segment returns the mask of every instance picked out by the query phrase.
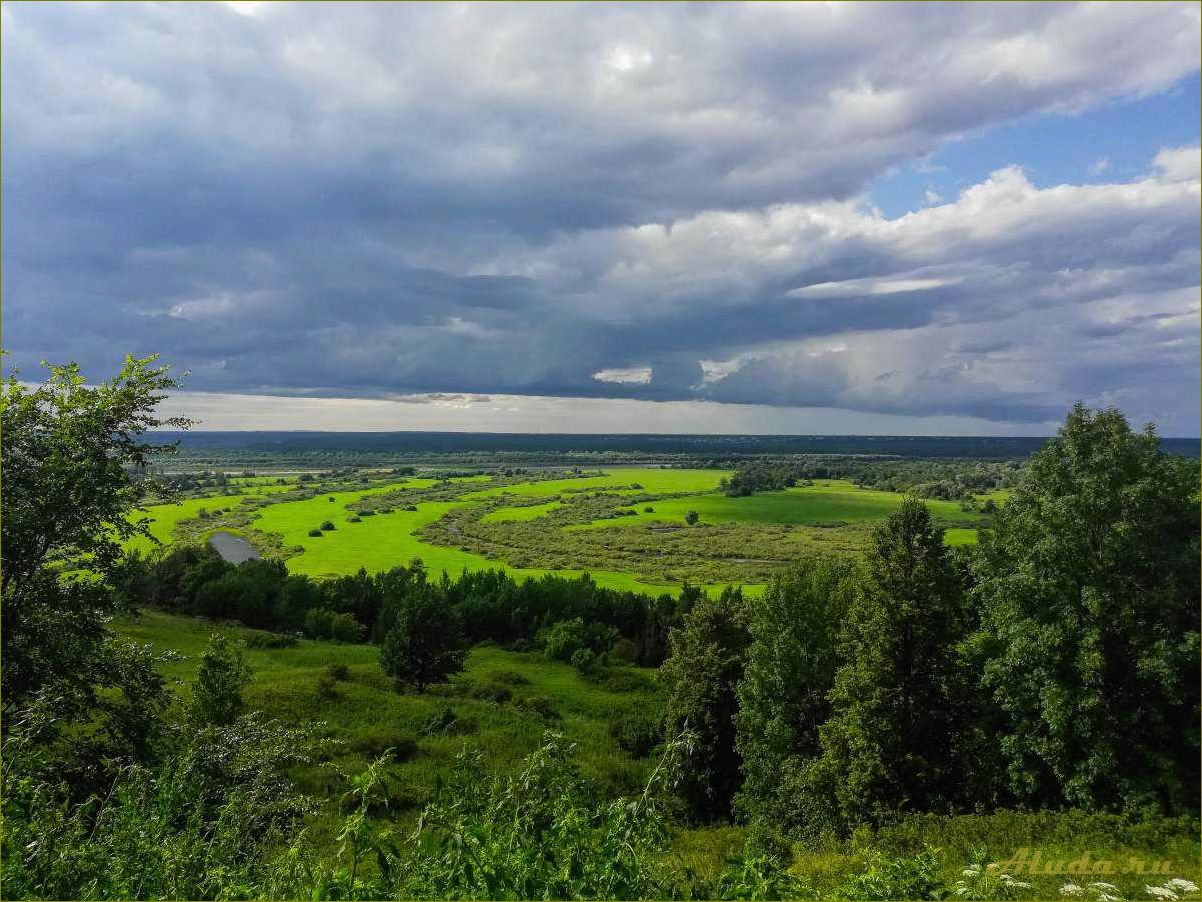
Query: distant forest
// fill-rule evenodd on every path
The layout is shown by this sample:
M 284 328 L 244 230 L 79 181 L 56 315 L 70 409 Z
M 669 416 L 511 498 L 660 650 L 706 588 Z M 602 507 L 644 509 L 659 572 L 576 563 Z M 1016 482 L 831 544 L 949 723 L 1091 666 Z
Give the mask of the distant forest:
M 727 464 L 735 457 L 769 455 L 858 455 L 876 457 L 930 458 L 1024 459 L 1045 445 L 1047 437 L 763 435 L 545 434 L 422 432 L 163 432 L 155 435 L 167 441 L 180 440 L 179 463 L 194 464 L 211 457 L 252 462 L 269 453 L 274 462 L 318 463 L 351 459 L 361 465 L 390 462 L 398 455 L 470 456 L 474 454 L 509 455 L 528 463 L 552 462 L 585 457 L 594 462 L 649 461 Z M 1161 451 L 1191 457 L 1199 457 L 1199 438 L 1159 438 Z

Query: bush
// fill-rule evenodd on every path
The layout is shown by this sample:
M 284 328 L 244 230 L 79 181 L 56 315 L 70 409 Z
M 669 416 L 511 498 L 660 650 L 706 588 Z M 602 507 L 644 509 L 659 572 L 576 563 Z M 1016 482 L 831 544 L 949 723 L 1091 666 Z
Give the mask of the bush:
M 348 742 L 348 748 L 353 752 L 362 756 L 366 759 L 378 759 L 388 751 L 391 761 L 402 762 L 410 760 L 417 754 L 418 748 L 416 740 L 412 736 L 394 731 L 378 730 L 356 736 Z
M 336 641 L 350 643 L 357 643 L 362 641 L 366 631 L 364 627 L 350 613 L 341 613 L 333 615 L 330 626 L 330 636 Z
M 644 714 L 631 712 L 621 716 L 610 724 L 609 734 L 623 750 L 635 758 L 646 757 L 662 741 L 663 733 L 661 719 Z
M 326 520 L 321 524 L 320 529 L 323 531 L 333 531 L 336 527 L 332 521 Z
M 342 663 L 328 665 L 326 672 L 334 681 L 347 681 L 349 678 L 349 668 L 347 664 Z
M 655 509 L 651 506 L 645 506 L 643 510 L 644 510 L 645 513 L 653 513 Z
M 360 516 L 353 515 L 347 517 L 347 522 L 354 523 L 362 522 Z
M 597 672 L 601 667 L 601 663 L 595 652 L 587 648 L 581 648 L 574 652 L 571 659 L 571 665 L 582 675 L 587 677 Z
M 422 736 L 435 736 L 457 734 L 466 734 L 466 732 L 475 732 L 476 728 L 475 722 L 469 718 L 459 717 L 450 705 L 445 705 L 439 713 L 434 714 L 422 727 Z
M 468 693 L 469 697 L 478 700 L 492 702 L 498 704 L 503 704 L 512 698 L 512 691 L 509 687 L 498 684 L 476 684 L 469 688 Z
M 699 514 L 694 510 L 689 510 L 685 516 L 685 523 L 691 526 L 696 524 L 699 520 Z
M 616 693 L 646 692 L 655 689 L 654 678 L 638 670 L 629 668 L 599 668 L 586 676 L 590 683 L 608 691 Z
M 520 712 L 532 714 L 550 720 L 558 720 L 560 716 L 552 699 L 546 696 L 538 695 L 520 697 L 514 701 L 513 707 Z
M 331 700 L 337 697 L 336 683 L 333 677 L 327 673 L 323 673 L 318 676 L 317 683 L 317 694 L 319 698 L 326 700 Z
M 242 634 L 243 640 L 248 648 L 257 649 L 275 649 L 296 647 L 299 643 L 297 639 L 293 636 L 261 630 L 249 630 Z
M 876 853 L 867 870 L 849 879 L 835 894 L 835 898 L 871 902 L 880 900 L 941 898 L 946 888 L 938 875 L 939 859 L 935 850 L 929 849 L 913 857 L 889 857 Z
M 361 517 L 370 517 L 376 514 L 376 510 L 363 510 L 359 513 Z
M 330 639 L 332 635 L 332 623 L 335 615 L 330 610 L 323 608 L 313 608 L 306 612 L 303 627 L 305 634 L 314 639 Z
M 529 679 L 519 672 L 512 670 L 498 670 L 491 673 L 490 678 L 495 682 L 511 686 L 523 686 L 529 684 Z M 486 645 L 486 642 L 478 643 L 478 647 Z
M 323 533 L 320 529 L 311 529 L 307 532 L 309 537 L 322 537 Z

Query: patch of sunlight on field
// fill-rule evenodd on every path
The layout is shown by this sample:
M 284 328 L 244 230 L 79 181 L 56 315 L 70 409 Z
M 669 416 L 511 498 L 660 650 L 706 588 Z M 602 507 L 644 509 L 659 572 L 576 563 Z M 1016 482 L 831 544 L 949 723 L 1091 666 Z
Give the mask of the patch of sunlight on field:
M 946 545 L 951 546 L 975 545 L 978 541 L 978 530 L 965 528 L 953 528 L 945 530 L 944 541 Z
M 531 520 L 540 517 L 561 506 L 564 502 L 557 500 L 523 507 L 503 508 L 491 512 L 481 517 L 481 522 L 487 523 L 496 522 L 514 522 Z
M 723 477 L 729 477 L 734 472 L 729 470 L 636 468 L 604 467 L 604 475 L 552 480 L 491 488 L 463 496 L 464 501 L 480 500 L 506 494 L 527 497 L 535 497 L 582 491 L 608 491 L 615 494 L 662 493 L 696 493 L 714 491 Z M 630 488 L 635 484 L 642 488 Z
M 632 507 L 635 516 L 596 520 L 589 524 L 566 529 L 620 528 L 656 522 L 683 523 L 688 511 L 696 511 L 703 523 L 762 523 L 795 524 L 843 522 L 858 523 L 882 520 L 899 507 L 905 496 L 898 493 L 859 488 L 847 480 L 821 480 L 810 486 L 800 486 L 784 490 L 761 492 L 749 496 L 733 498 L 717 492 L 639 504 Z M 949 519 L 977 519 L 979 515 L 961 510 L 957 502 L 925 501 L 934 517 Z M 653 507 L 652 513 L 644 511 L 647 506 Z
M 992 500 L 999 505 L 1009 500 L 1014 491 L 1012 488 L 1001 488 L 985 493 L 981 493 L 974 496 L 978 501 L 982 503 L 988 500 Z

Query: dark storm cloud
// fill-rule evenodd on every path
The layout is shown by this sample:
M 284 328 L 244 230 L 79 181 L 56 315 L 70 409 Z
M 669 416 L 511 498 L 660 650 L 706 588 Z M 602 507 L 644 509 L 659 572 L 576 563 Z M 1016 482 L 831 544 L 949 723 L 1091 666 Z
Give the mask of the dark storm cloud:
M 1017 169 L 1004 170 L 947 204 L 890 222 L 865 209 L 858 195 L 873 178 L 966 132 L 1040 111 L 1066 111 L 1164 89 L 1199 66 L 1197 6 L 956 5 L 606 5 L 297 4 L 241 12 L 222 4 L 13 5 L 3 6 L 4 339 L 18 365 L 71 358 L 104 373 L 117 352 L 159 353 L 193 373 L 190 389 L 413 398 L 420 392 L 712 400 L 919 414 L 964 414 L 1025 423 L 1053 419 L 1075 398 L 1117 398 L 1188 429 L 1197 416 L 1198 180 L 1194 149 L 1169 151 L 1131 184 L 1035 189 Z M 1184 386 L 1164 410 L 1164 380 Z

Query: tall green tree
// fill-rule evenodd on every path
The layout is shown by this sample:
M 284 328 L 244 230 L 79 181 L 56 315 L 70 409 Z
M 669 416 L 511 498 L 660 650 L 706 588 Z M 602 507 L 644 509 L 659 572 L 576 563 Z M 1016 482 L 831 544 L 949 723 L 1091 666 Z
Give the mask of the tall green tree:
M 927 507 L 915 499 L 906 499 L 898 510 L 874 530 L 871 545 L 859 573 L 840 642 L 842 660 L 830 696 L 832 714 L 820 731 L 822 756 L 812 775 L 817 789 L 832 793 L 840 819 L 846 824 L 876 822 L 899 810 L 936 810 L 946 808 L 959 794 L 962 761 L 957 761 L 962 693 L 955 649 L 967 630 L 962 586 L 943 541 L 943 531 L 933 524 Z
M 147 440 L 147 430 L 163 427 L 186 428 L 188 421 L 156 416 L 156 406 L 177 383 L 155 358 L 127 358 L 119 374 L 95 386 L 87 384 L 77 365 L 51 366 L 45 382 L 31 387 L 10 372 L 0 392 L 0 453 L 3 463 L 0 532 L 2 607 L 0 615 L 0 691 L 6 716 L 27 705 L 38 692 L 54 699 L 60 725 L 86 718 L 92 723 L 91 737 L 103 736 L 108 729 L 124 735 L 124 744 L 142 745 L 149 732 L 148 720 L 168 697 L 148 655 L 117 640 L 107 628 L 108 619 L 122 608 L 121 599 L 100 580 L 72 577 L 69 572 L 81 563 L 102 576 L 112 573 L 120 555 L 122 539 L 148 534 L 147 520 L 126 519 L 143 488 L 138 476 L 155 454 L 175 447 Z
M 407 588 L 400 594 L 385 599 L 385 617 L 390 624 L 379 651 L 382 670 L 394 680 L 398 687 L 411 686 L 421 693 L 431 684 L 442 682 L 463 669 L 466 651 L 462 628 L 454 610 L 434 585 L 422 582 Z
M 220 633 L 212 635 L 202 655 L 192 689 L 192 696 L 188 711 L 189 720 L 196 725 L 229 726 L 242 714 L 244 709 L 243 690 L 251 682 L 252 672 L 239 645 Z
M 688 729 L 690 741 L 686 746 L 678 790 L 690 819 L 699 823 L 730 816 L 733 800 L 741 782 L 740 761 L 735 742 L 735 716 L 738 710 L 737 685 L 742 677 L 750 640 L 741 592 L 728 588 L 717 598 L 702 596 L 669 637 L 670 655 L 661 668 L 661 677 L 668 694 L 665 716 L 665 734 L 672 739 Z
M 820 558 L 801 561 L 771 584 L 762 598 L 749 603 L 750 644 L 744 676 L 738 686 L 739 709 L 736 720 L 736 743 L 745 778 L 738 802 L 740 812 L 751 821 L 769 824 L 786 833 L 795 833 L 809 817 L 803 809 L 802 787 L 810 762 L 820 753 L 819 729 L 830 714 L 828 697 L 839 661 L 837 650 L 838 633 L 848 604 L 849 568 Z
M 1160 453 L 1153 426 L 1134 433 L 1118 409 L 1093 412 L 1078 404 L 1054 438 L 1032 460 L 1025 479 L 996 516 L 992 533 L 984 537 L 975 566 L 981 627 L 973 645 L 985 662 L 983 682 L 1010 721 L 1002 742 L 1013 790 L 1023 801 L 1107 808 L 1196 808 L 1199 791 L 1199 520 L 1197 463 Z

